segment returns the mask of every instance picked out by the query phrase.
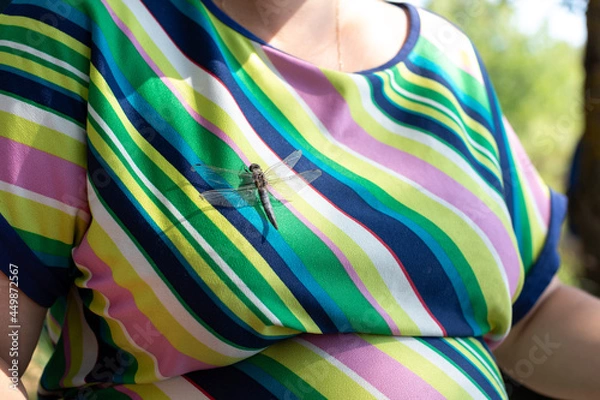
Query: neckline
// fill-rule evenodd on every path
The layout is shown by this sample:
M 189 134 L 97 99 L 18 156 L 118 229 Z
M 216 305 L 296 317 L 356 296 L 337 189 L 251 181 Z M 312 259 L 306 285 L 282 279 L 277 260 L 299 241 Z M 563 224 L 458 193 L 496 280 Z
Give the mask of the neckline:
M 265 46 L 276 52 L 287 56 L 303 64 L 326 71 L 330 71 L 345 74 L 371 74 L 388 69 L 402 62 L 410 54 L 416 43 L 420 33 L 420 17 L 417 8 L 411 4 L 404 2 L 396 2 L 385 0 L 389 3 L 405 9 L 408 14 L 408 33 L 406 38 L 396 55 L 386 62 L 381 65 L 365 70 L 349 72 L 344 71 L 342 72 L 313 64 L 308 61 L 297 57 L 271 45 L 238 23 L 218 7 L 213 0 L 199 0 L 213 15 L 229 28 L 234 30 L 246 38 L 262 46 Z

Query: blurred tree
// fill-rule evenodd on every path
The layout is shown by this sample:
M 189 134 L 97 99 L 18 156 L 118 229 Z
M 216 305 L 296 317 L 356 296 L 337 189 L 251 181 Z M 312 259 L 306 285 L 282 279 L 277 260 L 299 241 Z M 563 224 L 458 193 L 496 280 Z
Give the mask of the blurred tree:
M 573 177 L 575 184 L 572 188 L 569 212 L 583 245 L 583 251 L 586 257 L 584 278 L 587 283 L 586 288 L 600 296 L 600 247 L 597 242 L 600 237 L 600 94 L 600 0 L 590 0 L 587 9 L 588 42 L 586 47 L 585 62 L 586 76 L 584 98 L 585 128 L 581 143 L 579 165 Z

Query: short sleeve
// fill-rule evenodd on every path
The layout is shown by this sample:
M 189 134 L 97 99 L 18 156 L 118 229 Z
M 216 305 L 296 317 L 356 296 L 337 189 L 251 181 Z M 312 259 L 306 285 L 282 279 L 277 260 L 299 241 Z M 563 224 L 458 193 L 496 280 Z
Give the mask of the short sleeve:
M 553 190 L 544 182 L 531 162 L 518 137 L 506 117 L 502 114 L 498 101 L 486 72 L 483 72 L 491 107 L 502 176 L 504 200 L 511 220 L 523 267 L 524 278 L 520 290 L 513 295 L 512 324 L 516 324 L 532 309 L 555 275 L 560 265 L 558 249 L 562 224 L 566 215 L 567 197 Z
M 48 307 L 68 291 L 76 271 L 71 255 L 72 250 L 81 240 L 90 219 L 86 191 L 86 142 L 85 135 L 90 49 L 86 44 L 90 35 L 84 14 L 67 1 L 15 0 L 0 14 L 0 263 L 2 271 L 8 276 L 18 271 L 18 281 L 20 290 L 40 305 Z

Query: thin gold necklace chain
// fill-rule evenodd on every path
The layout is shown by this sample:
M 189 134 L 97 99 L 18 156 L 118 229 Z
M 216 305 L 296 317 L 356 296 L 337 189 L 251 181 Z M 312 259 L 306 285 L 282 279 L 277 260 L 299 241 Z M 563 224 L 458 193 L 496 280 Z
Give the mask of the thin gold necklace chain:
M 343 71 L 344 67 L 343 60 L 341 40 L 341 35 L 340 12 L 340 0 L 336 0 L 335 14 L 336 36 L 337 59 L 338 69 L 339 71 Z M 221 0 L 220 2 L 222 11 L 227 13 L 226 6 L 226 0 Z
M 338 70 L 343 72 L 344 67 L 342 55 L 341 37 L 340 10 L 340 0 L 336 0 L 336 38 L 337 46 Z

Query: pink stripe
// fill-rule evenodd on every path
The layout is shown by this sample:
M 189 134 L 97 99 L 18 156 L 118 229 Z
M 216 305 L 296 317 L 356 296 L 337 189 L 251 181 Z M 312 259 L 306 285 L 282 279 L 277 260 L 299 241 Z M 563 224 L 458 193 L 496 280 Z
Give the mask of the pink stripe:
M 334 242 L 330 239 L 307 219 L 306 217 L 288 204 L 286 204 L 292 213 L 308 227 L 314 234 L 320 238 L 323 242 L 336 256 L 359 291 L 371 305 L 371 306 L 375 308 L 384 320 L 385 320 L 393 335 L 401 335 L 400 329 L 391 317 L 370 293 L 360 278 L 350 262 L 341 250 L 336 246 Z M 347 219 L 352 219 L 350 216 L 346 215 Z M 339 212 L 343 213 L 340 209 Z
M 298 93 L 328 130 L 334 139 L 359 154 L 416 183 L 453 206 L 469 217 L 485 234 L 493 244 L 507 273 L 511 293 L 515 292 L 520 276 L 520 266 L 519 255 L 499 218 L 492 213 L 483 201 L 450 177 L 430 164 L 409 153 L 395 149 L 376 140 L 366 132 L 353 120 L 348 105 L 345 100 L 320 70 L 303 65 L 299 67 L 298 63 L 286 59 L 284 54 L 271 55 L 271 61 L 290 84 Z M 267 54 L 273 52 L 266 47 Z
M 86 170 L 78 165 L 34 148 L 0 136 L 0 159 L 7 160 L 0 169 L 0 180 L 53 199 L 73 207 L 83 210 L 88 211 L 86 185 Z
M 109 304 L 108 309 L 108 315 L 121 323 L 132 339 L 138 346 L 155 356 L 157 361 L 159 370 L 162 375 L 167 377 L 178 376 L 188 372 L 202 369 L 215 368 L 213 366 L 187 356 L 175 348 L 171 344 L 160 332 L 148 317 L 136 307 L 136 303 L 146 299 L 135 298 L 129 290 L 121 286 L 114 280 L 111 268 L 95 254 L 90 245 L 87 236 L 73 254 L 73 258 L 76 263 L 86 266 L 91 272 L 91 277 L 86 286 L 100 293 L 107 298 Z M 134 354 L 140 351 L 133 347 L 125 350 Z
M 340 339 L 339 335 L 302 335 L 301 338 L 316 346 L 351 369 L 387 397 L 394 399 L 405 398 L 440 399 L 444 398 L 437 390 L 408 368 L 357 335 L 350 336 Z M 391 336 L 389 340 L 395 340 Z
M 550 200 L 542 185 L 541 187 L 542 182 L 537 171 L 531 162 L 521 143 L 512 127 L 506 118 L 504 118 L 504 125 L 510 145 L 513 150 L 515 162 L 517 162 L 527 182 L 527 187 L 533 195 L 538 210 L 547 228 L 550 223 Z

